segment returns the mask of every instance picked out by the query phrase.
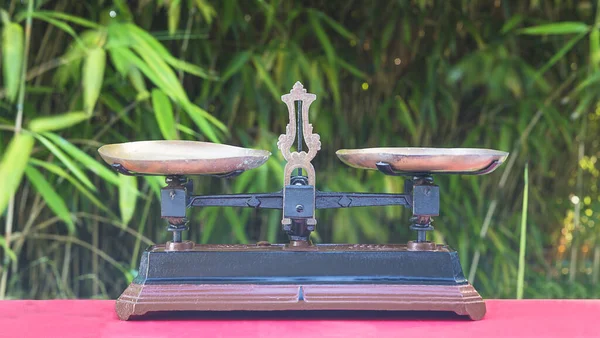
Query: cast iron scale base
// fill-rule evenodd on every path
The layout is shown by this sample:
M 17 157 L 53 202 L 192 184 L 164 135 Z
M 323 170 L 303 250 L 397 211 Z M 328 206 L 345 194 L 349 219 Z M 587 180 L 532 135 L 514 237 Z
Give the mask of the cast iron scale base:
M 167 230 L 173 232 L 173 240 L 147 249 L 143 254 L 138 275 L 116 302 L 116 310 L 120 320 L 155 311 L 173 311 L 356 310 L 417 310 L 452 311 L 478 321 L 485 315 L 485 302 L 465 278 L 456 252 L 447 246 L 427 241 L 426 232 L 433 230 L 432 217 L 439 215 L 439 187 L 433 183 L 432 174 L 485 174 L 491 172 L 506 159 L 508 153 L 484 149 L 379 148 L 337 151 L 338 158 L 350 166 L 366 169 L 376 169 L 386 175 L 405 176 L 405 192 L 398 194 L 321 192 L 315 189 L 315 172 L 311 162 L 321 146 L 319 135 L 312 132 L 308 110 L 316 95 L 308 93 L 298 81 L 288 95 L 281 96 L 288 108 L 290 121 L 284 134 L 279 137 L 278 146 L 286 161 L 283 190 L 273 193 L 194 196 L 192 183 L 185 177 L 191 175 L 211 175 L 221 177 L 233 177 L 263 164 L 270 156 L 270 152 L 203 142 L 181 141 L 146 141 L 103 146 L 99 151 L 104 160 L 120 173 L 127 175 L 164 175 L 167 183 L 161 194 L 161 216 L 169 222 Z M 417 231 L 417 239 L 406 244 L 312 244 L 309 237 L 316 225 L 316 209 L 396 205 L 411 208 L 413 215 L 410 228 Z M 187 230 L 186 208 L 208 206 L 282 209 L 282 227 L 290 239 L 288 244 L 258 243 L 254 245 L 199 245 L 182 239 L 182 232 Z M 296 151 L 290 151 L 296 139 Z M 303 139 L 309 151 L 303 151 Z

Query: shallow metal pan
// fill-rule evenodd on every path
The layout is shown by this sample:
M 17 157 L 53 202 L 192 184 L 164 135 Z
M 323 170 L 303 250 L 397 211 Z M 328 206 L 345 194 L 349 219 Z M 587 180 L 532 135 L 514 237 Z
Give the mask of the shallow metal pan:
M 378 164 L 387 163 L 394 171 L 410 173 L 444 173 L 481 174 L 491 172 L 505 160 L 509 154 L 506 152 L 489 149 L 465 148 L 429 148 L 394 147 L 388 148 L 342 149 L 335 153 L 341 161 L 350 166 L 363 169 L 378 169 Z
M 119 164 L 128 170 L 135 173 L 161 175 L 201 175 L 224 174 L 236 171 L 253 169 L 265 163 L 271 153 L 264 150 L 257 150 L 207 142 L 189 141 L 139 141 L 102 146 L 98 151 L 103 159 L 110 165 Z

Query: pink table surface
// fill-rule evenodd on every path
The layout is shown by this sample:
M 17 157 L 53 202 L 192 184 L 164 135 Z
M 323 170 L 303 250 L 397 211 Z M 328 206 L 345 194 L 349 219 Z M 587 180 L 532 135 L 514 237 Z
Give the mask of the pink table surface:
M 0 301 L 0 337 L 276 337 L 280 338 L 301 337 L 456 337 L 600 337 L 600 300 L 487 300 L 487 314 L 482 321 L 473 321 L 447 313 L 352 313 L 348 314 L 315 312 L 306 314 L 296 312 L 271 315 L 267 313 L 256 314 L 241 313 L 218 315 L 202 313 L 154 314 L 142 320 L 119 321 L 114 311 L 114 301 L 84 300 L 51 300 L 47 301 L 15 300 L 11 301 Z

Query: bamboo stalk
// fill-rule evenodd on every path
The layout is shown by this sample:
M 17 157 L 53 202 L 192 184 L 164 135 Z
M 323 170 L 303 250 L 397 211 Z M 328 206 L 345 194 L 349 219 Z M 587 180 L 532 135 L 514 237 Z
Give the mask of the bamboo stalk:
M 508 161 L 498 185 L 498 190 L 502 191 L 517 159 L 520 147 L 524 144 L 533 129 L 543 115 L 544 109 L 542 108 L 537 111 L 535 115 L 531 120 L 522 134 L 510 155 Z M 572 73 L 571 76 L 544 101 L 544 108 L 560 95 L 564 89 L 568 87 L 576 78 L 575 73 Z M 473 284 L 475 281 L 475 277 L 479 262 L 479 259 L 481 254 L 480 249 L 477 249 L 474 255 L 469 271 L 469 281 Z M 490 221 L 495 211 L 498 198 L 495 198 L 490 204 L 485 219 Z M 485 223 L 480 234 L 480 238 L 483 239 L 486 237 L 490 222 L 486 223 Z
M 528 197 L 528 187 L 529 183 L 528 174 L 528 163 L 526 163 L 524 173 L 524 181 L 523 202 L 521 222 L 520 231 L 521 229 L 520 236 L 519 261 L 518 269 L 517 290 L 517 299 L 523 299 L 524 287 L 525 264 L 525 260 L 527 227 L 527 219 Z
M 600 279 L 600 245 L 596 245 L 594 251 L 593 266 L 592 283 L 593 285 L 597 285 Z
M 574 228 L 572 235 L 569 274 L 569 282 L 572 283 L 575 281 L 579 246 L 579 241 L 580 221 L 583 190 L 583 184 L 582 180 L 583 172 L 580 162 L 584 156 L 585 146 L 584 142 L 585 128 L 586 128 L 585 119 L 583 119 L 584 121 L 580 137 L 580 142 L 578 148 L 577 174 L 576 193 L 579 199 L 574 205 Z
M 29 0 L 28 4 L 25 34 L 25 45 L 23 53 L 23 59 L 20 82 L 19 94 L 17 104 L 17 113 L 15 121 L 15 134 L 19 134 L 22 128 L 23 112 L 23 108 L 25 97 L 25 77 L 27 73 L 28 51 L 29 53 L 32 21 L 33 5 L 34 0 Z M 15 195 L 12 195 L 9 201 L 6 213 L 5 228 L 5 236 L 6 248 L 10 250 L 11 242 L 11 236 L 13 228 L 14 206 Z M 0 281 L 0 300 L 5 299 L 6 293 L 8 273 L 8 268 L 10 261 L 7 254 L 5 254 L 5 264 Z
M 149 210 L 153 200 L 153 194 L 150 193 L 150 188 L 149 186 L 145 194 L 149 196 L 146 201 L 145 204 L 138 228 L 136 239 L 135 241 L 134 248 L 130 263 L 130 269 L 132 270 L 136 269 L 138 262 L 138 257 L 140 249 L 141 243 L 147 220 L 150 210 Z
M 99 225 L 97 219 L 92 219 L 92 245 L 95 249 L 99 249 Z M 98 275 L 99 259 L 98 255 L 93 251 L 92 254 L 92 274 L 96 276 Z M 99 285 L 97 279 L 92 279 L 92 294 L 94 296 L 98 293 Z M 94 214 L 98 213 L 97 212 L 97 207 L 94 207 Z

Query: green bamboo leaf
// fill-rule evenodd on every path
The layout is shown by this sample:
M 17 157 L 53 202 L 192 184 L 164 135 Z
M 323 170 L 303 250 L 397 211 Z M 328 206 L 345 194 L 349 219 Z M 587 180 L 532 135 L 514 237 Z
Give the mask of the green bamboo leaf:
M 140 59 L 133 53 L 129 50 L 125 48 L 116 48 L 112 51 L 129 60 L 146 76 L 166 94 L 183 107 L 186 112 L 194 122 L 211 141 L 215 142 L 219 142 L 217 137 L 209 121 L 219 129 L 226 131 L 227 127 L 223 123 L 207 112 L 191 103 L 171 69 L 161 60 L 156 58 L 149 60 L 150 64 Z M 174 82 L 170 80 L 171 75 L 175 80 Z M 157 75 L 160 73 L 162 76 Z
M 4 86 L 6 90 L 6 96 L 11 103 L 16 99 L 19 88 L 22 69 L 23 49 L 23 42 L 24 40 L 22 27 L 16 23 L 5 22 L 2 34 L 3 74 Z
M 126 77 L 129 73 L 132 68 L 135 68 L 130 60 L 128 59 L 126 54 L 121 52 L 127 48 L 123 47 L 113 47 L 106 50 L 108 50 L 113 65 L 117 71 L 122 77 Z M 111 46 L 110 43 L 106 46 Z
M 122 226 L 127 228 L 127 225 L 132 218 L 135 210 L 137 195 L 131 192 L 137 191 L 137 179 L 135 176 L 119 175 L 119 179 L 120 183 L 119 188 L 119 205 L 121 214 Z
M 382 49 L 387 49 L 390 41 L 391 41 L 392 37 L 392 35 L 395 31 L 397 24 L 398 23 L 394 20 L 392 21 L 387 23 L 382 33 L 381 38 Z
M 200 134 L 196 132 L 192 129 L 188 127 L 178 123 L 177 125 L 176 123 L 176 128 L 180 131 L 186 134 L 196 138 L 201 137 L 201 134 Z
M 102 26 L 96 23 L 83 18 L 71 15 L 63 12 L 47 11 L 36 11 L 37 14 L 65 21 L 69 21 L 84 27 L 95 29 L 101 28 Z
M 347 70 L 354 75 L 359 78 L 365 80 L 369 79 L 368 78 L 367 74 L 363 72 L 354 66 L 348 63 L 342 59 L 338 57 L 337 59 L 336 57 L 337 64 L 338 64 L 343 68 Z
M 150 94 L 147 89 L 142 75 L 138 69 L 134 67 L 130 69 L 128 77 L 130 81 L 139 94 L 135 97 L 137 101 L 142 101 L 148 98 Z
M 281 93 L 278 89 L 273 80 L 265 68 L 262 62 L 258 56 L 253 56 L 252 59 L 254 64 L 257 71 L 258 78 L 267 86 L 267 88 L 273 96 L 276 101 L 280 99 Z
M 334 101 L 338 108 L 341 104 L 341 96 L 339 82 L 338 73 L 336 69 L 331 65 L 325 62 L 322 62 L 320 67 L 325 74 L 329 82 L 329 86 L 330 86 Z
M 317 38 L 321 44 L 325 52 L 327 58 L 330 64 L 334 65 L 336 58 L 334 46 L 333 46 L 326 33 L 323 29 L 319 21 L 314 12 L 310 12 L 309 17 L 309 21 Z
M 98 198 L 87 189 L 72 176 L 67 173 L 64 169 L 54 163 L 41 161 L 34 158 L 30 158 L 29 163 L 36 166 L 41 167 L 45 169 L 54 174 L 64 178 L 68 181 L 95 205 L 100 209 L 108 213 L 113 213 L 106 205 L 106 204 L 98 200 Z
M 264 1 L 260 1 L 256 4 L 260 6 L 260 11 L 264 16 L 264 23 L 260 40 L 263 41 L 267 38 L 272 31 L 271 29 L 273 25 L 277 12 L 275 8 L 274 4 Z
M 217 14 L 215 9 L 208 3 L 204 0 L 195 0 L 194 2 L 200 11 L 202 15 L 205 20 L 209 25 L 211 24 L 213 19 L 216 15 Z
M 165 87 L 176 96 L 175 98 L 182 100 L 188 100 L 187 96 L 173 69 L 153 50 L 148 50 L 149 45 L 141 41 L 140 44 L 133 47 L 137 54 L 141 56 L 146 66 L 151 70 L 161 83 L 155 83 L 160 87 L 161 85 Z M 143 73 L 143 69 L 137 64 L 136 65 Z
M 8 246 L 4 237 L 5 236 L 0 235 L 0 245 L 3 249 L 3 252 L 8 255 L 8 256 L 12 262 L 16 262 L 17 261 L 17 257 L 13 250 Z
M 67 51 L 60 57 L 61 64 L 54 76 L 55 81 L 58 85 L 60 89 L 63 89 L 69 81 L 78 82 L 80 79 L 82 61 L 87 55 L 88 49 L 103 46 L 106 40 L 106 34 L 104 31 L 96 30 L 86 30 L 80 34 L 80 39 L 73 42 L 67 47 Z
M 593 92 L 589 92 L 587 93 L 586 93 L 580 98 L 579 102 L 573 112 L 571 113 L 570 118 L 573 120 L 577 119 L 583 115 L 586 111 L 592 102 L 596 95 L 597 94 Z
M 174 115 L 171 103 L 169 99 L 162 91 L 158 89 L 154 89 L 152 92 L 152 100 L 153 108 L 158 125 L 164 138 L 168 140 L 173 140 L 178 138 L 177 133 L 175 127 L 175 122 Z
M 168 26 L 169 34 L 172 35 L 176 32 L 179 25 L 180 20 L 181 8 L 181 0 L 172 0 L 169 5 L 168 14 Z
M 205 136 L 211 141 L 217 143 L 221 143 L 213 128 L 208 122 L 207 116 L 213 117 L 203 109 L 193 104 L 189 103 L 186 103 L 182 106 L 188 115 L 200 129 Z
M 225 208 L 224 214 L 231 226 L 235 237 L 239 243 L 246 244 L 249 242 L 246 232 L 244 228 L 245 224 L 249 214 L 247 209 L 242 212 L 236 212 L 231 208 Z
M 116 173 L 84 152 L 57 134 L 49 133 L 43 133 L 43 136 L 51 140 L 55 144 L 57 145 L 74 159 L 81 163 L 89 170 L 100 177 L 107 182 L 112 184 L 118 186 L 120 182 Z
M 404 100 L 400 99 L 396 99 L 396 106 L 400 112 L 399 117 L 403 123 L 403 124 L 408 130 L 413 140 L 417 139 L 418 132 L 414 121 L 410 111 Z
M 190 74 L 198 76 L 198 77 L 210 80 L 219 80 L 219 77 L 211 73 L 206 71 L 202 68 L 196 65 L 188 63 L 182 60 L 177 59 L 173 59 L 168 62 L 171 66 L 177 69 L 181 70 Z
M 223 82 L 227 81 L 230 77 L 237 73 L 248 61 L 252 55 L 252 51 L 244 51 L 235 55 L 232 59 L 228 66 L 224 70 L 220 79 L 222 83 Z
M 83 43 L 73 28 L 66 23 L 60 20 L 58 20 L 52 17 L 47 15 L 43 12 L 34 12 L 30 14 L 32 18 L 36 18 L 47 22 L 52 25 L 64 31 L 74 38 L 77 43 L 83 45 Z
M 600 71 L 595 71 L 587 76 L 581 83 L 577 85 L 575 89 L 573 90 L 573 94 L 575 94 L 583 90 L 592 85 L 594 85 L 600 82 Z
M 584 23 L 580 22 L 559 22 L 555 23 L 535 26 L 524 28 L 517 31 L 521 34 L 534 35 L 560 35 L 564 34 L 585 33 L 589 31 L 590 27 Z
M 157 199 L 160 199 L 161 191 L 164 185 L 164 178 L 159 176 L 149 176 L 145 175 L 147 176 L 143 176 L 145 181 L 146 181 L 150 188 L 154 193 L 155 194 Z
M 590 61 L 592 69 L 596 71 L 600 69 L 600 30 L 594 28 L 591 33 L 589 38 L 590 50 Z
M 140 43 L 133 47 L 137 54 L 141 55 L 142 59 L 126 48 L 114 48 L 119 56 L 125 58 L 135 66 L 167 95 L 181 106 L 195 123 L 209 139 L 214 142 L 218 142 L 218 138 L 209 122 L 221 130 L 226 131 L 227 127 L 221 122 L 203 109 L 191 103 L 188 98 L 181 84 L 173 71 L 157 51 L 152 49 L 153 44 L 149 44 L 138 35 L 148 34 L 144 31 L 143 34 L 133 35 L 133 38 Z M 135 25 L 127 25 L 134 31 L 140 30 Z M 154 41 L 164 49 L 155 39 Z
M 564 55 L 570 51 L 575 45 L 580 40 L 585 36 L 585 33 L 581 33 L 574 37 L 570 40 L 543 66 L 535 73 L 531 81 L 533 83 L 540 77 L 557 62 L 562 59 Z
M 501 33 L 504 34 L 508 33 L 510 31 L 515 27 L 520 24 L 523 20 L 523 16 L 516 14 L 518 15 L 514 15 L 509 19 L 505 22 L 501 30 Z
M 355 34 L 354 34 L 348 30 L 342 25 L 328 16 L 324 13 L 320 11 L 312 10 L 310 10 L 314 13 L 321 19 L 342 36 L 349 40 L 356 40 L 358 39 Z
M 113 0 L 112 2 L 116 7 L 118 14 L 119 18 L 124 21 L 131 21 L 133 20 L 133 16 L 126 1 L 122 0 Z
M 220 214 L 216 208 L 203 208 L 200 212 L 200 216 L 203 221 L 203 230 L 201 234 L 201 238 L 200 243 L 203 244 L 207 244 L 210 239 L 216 224 L 217 218 Z
M 56 192 L 40 172 L 32 166 L 26 166 L 25 172 L 29 180 L 46 202 L 49 208 L 62 220 L 66 223 L 69 234 L 75 234 L 75 225 L 71 217 L 71 215 L 62 197 L 56 193 Z
M 205 70 L 198 66 L 179 59 L 173 56 L 157 39 L 147 32 L 134 24 L 121 24 L 109 26 L 109 34 L 113 36 L 119 36 L 122 41 L 126 42 L 148 62 L 148 59 L 155 60 L 159 59 L 175 68 L 200 77 L 211 80 L 217 79 L 215 76 L 208 74 Z M 175 80 L 179 81 L 175 76 Z
M 20 183 L 34 144 L 34 139 L 32 135 L 28 133 L 20 133 L 13 136 L 13 137 L 5 150 L 0 163 L 0 214 L 3 213 L 10 199 L 15 193 Z
M 64 129 L 89 119 L 89 115 L 84 112 L 79 111 L 75 112 L 69 112 L 57 115 L 51 116 L 46 116 L 33 119 L 29 124 L 29 129 L 34 132 L 38 133 L 47 131 L 58 130 Z
M 147 78 L 171 97 L 176 100 L 182 99 L 185 95 L 185 94 L 172 89 L 159 79 L 157 74 L 142 60 L 134 53 L 127 48 L 116 47 L 110 49 L 111 57 L 114 55 L 118 59 L 120 58 L 127 59 L 122 61 L 123 62 L 129 61 L 135 67 L 141 71 Z M 129 73 L 129 68 L 124 69 L 123 76 Z
M 93 191 L 97 191 L 95 187 L 85 174 L 73 161 L 73 160 L 66 155 L 54 144 L 46 138 L 39 134 L 35 134 L 35 137 L 51 152 L 72 172 L 74 176 L 78 178 L 83 184 Z
M 91 115 L 98 99 L 101 89 L 104 77 L 104 72 L 106 61 L 106 54 L 103 48 L 94 48 L 90 50 L 84 62 L 82 79 L 84 108 L 85 112 Z
M 222 23 L 222 36 L 228 33 L 229 30 L 232 26 L 232 24 L 235 20 L 236 11 L 239 7 L 235 1 L 229 0 L 227 1 L 223 1 L 223 9 L 222 20 L 220 17 L 220 27 Z

